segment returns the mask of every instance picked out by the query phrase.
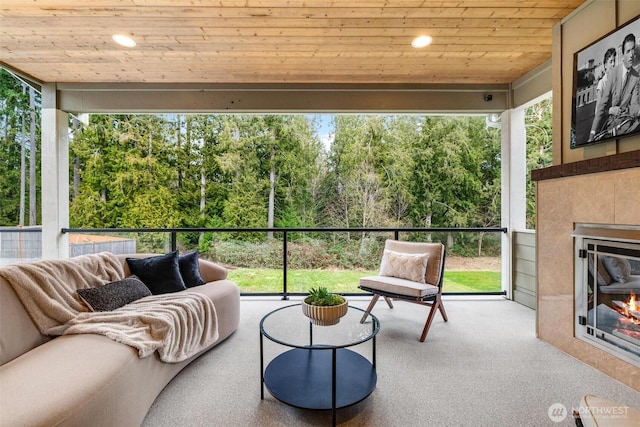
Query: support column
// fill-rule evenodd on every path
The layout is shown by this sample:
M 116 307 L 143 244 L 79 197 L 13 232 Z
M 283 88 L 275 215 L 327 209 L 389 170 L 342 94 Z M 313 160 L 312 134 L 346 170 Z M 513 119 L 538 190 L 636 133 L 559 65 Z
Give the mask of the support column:
M 502 127 L 501 156 L 502 160 L 501 177 L 502 186 L 501 205 L 501 226 L 507 228 L 508 232 L 502 236 L 502 289 L 507 292 L 507 297 L 512 299 L 512 236 L 514 231 L 526 229 L 526 147 L 525 108 L 519 108 L 505 111 L 501 116 Z
M 68 258 L 69 254 L 68 247 L 68 236 L 61 233 L 61 229 L 69 227 L 69 151 L 68 128 L 68 113 L 57 109 L 57 89 L 55 84 L 44 84 L 42 88 L 42 155 L 41 162 L 42 202 L 42 259 Z

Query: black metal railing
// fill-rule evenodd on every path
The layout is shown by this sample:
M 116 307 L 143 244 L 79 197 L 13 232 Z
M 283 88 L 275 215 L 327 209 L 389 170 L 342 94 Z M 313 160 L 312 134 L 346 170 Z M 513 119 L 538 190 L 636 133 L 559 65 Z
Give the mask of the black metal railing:
M 506 233 L 506 228 L 495 228 L 470 227 L 466 228 L 285 228 L 157 228 L 63 228 L 61 233 L 82 233 L 86 234 L 93 233 L 123 234 L 130 233 L 168 233 L 170 250 L 176 250 L 178 246 L 177 236 L 182 233 L 273 233 L 277 240 L 281 240 L 282 246 L 282 285 L 281 292 L 259 292 L 243 293 L 243 295 L 266 296 L 280 296 L 285 299 L 295 295 L 305 295 L 302 293 L 290 292 L 288 287 L 289 253 L 288 248 L 289 236 L 295 233 L 348 233 L 361 234 L 390 233 L 395 240 L 399 240 L 401 234 L 412 233 L 428 234 L 443 233 L 451 234 L 464 233 Z M 444 291 L 445 295 L 505 295 L 504 291 L 453 292 L 452 292 Z M 346 293 L 346 295 L 363 295 L 354 293 Z
M 463 233 L 480 233 L 485 234 L 506 233 L 506 228 L 491 228 L 472 227 L 468 228 L 285 228 L 124 228 L 63 228 L 62 233 L 129 235 L 129 243 L 133 242 L 133 246 L 122 242 L 112 242 L 105 248 L 103 243 L 93 243 L 70 242 L 70 256 L 75 256 L 94 251 L 107 250 L 118 253 L 131 253 L 131 247 L 135 248 L 135 239 L 141 236 L 131 238 L 130 234 L 145 233 L 156 233 L 167 234 L 162 240 L 162 248 L 154 247 L 154 250 L 175 250 L 178 246 L 178 236 L 182 233 L 236 233 L 268 233 L 273 235 L 274 239 L 269 241 L 279 241 L 281 245 L 281 254 L 282 270 L 282 281 L 279 292 L 257 292 L 243 293 L 243 295 L 268 296 L 281 296 L 284 300 L 293 295 L 304 295 L 300 292 L 291 292 L 289 288 L 290 253 L 289 242 L 297 240 L 302 235 L 314 235 L 329 233 L 343 233 L 367 236 L 383 233 L 396 240 L 417 238 L 426 241 L 433 235 L 437 241 L 438 233 L 444 233 L 448 236 Z M 3 251 L 0 255 L 0 261 L 13 260 L 24 258 L 36 259 L 41 257 L 41 239 L 34 237 L 32 233 L 41 232 L 41 227 L 0 227 L 0 247 Z M 444 293 L 448 295 L 504 295 L 505 291 L 493 291 L 453 292 L 445 289 Z M 363 295 L 352 293 L 346 293 L 346 295 Z M 217 245 L 223 241 L 218 240 Z M 291 249 L 295 252 L 295 246 Z

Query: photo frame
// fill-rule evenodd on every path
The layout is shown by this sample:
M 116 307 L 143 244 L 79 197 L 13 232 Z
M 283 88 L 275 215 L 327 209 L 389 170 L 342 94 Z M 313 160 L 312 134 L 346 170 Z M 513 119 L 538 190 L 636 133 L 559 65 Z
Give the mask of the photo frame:
M 572 149 L 634 135 L 640 132 L 640 14 L 631 20 L 599 39 L 574 54 L 571 135 L 570 145 Z M 629 47 L 634 38 L 632 52 Z

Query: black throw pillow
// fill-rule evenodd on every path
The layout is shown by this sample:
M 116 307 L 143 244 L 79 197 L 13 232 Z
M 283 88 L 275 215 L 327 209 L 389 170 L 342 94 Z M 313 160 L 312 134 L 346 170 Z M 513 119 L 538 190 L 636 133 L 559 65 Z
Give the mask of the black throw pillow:
M 91 311 L 111 311 L 144 297 L 152 295 L 150 291 L 143 282 L 133 275 L 122 280 L 116 281 L 100 286 L 94 288 L 78 289 L 77 292 L 80 297 L 85 303 Z
M 198 251 L 194 251 L 179 257 L 179 269 L 183 280 L 186 287 L 189 288 L 206 284 L 200 274 L 198 258 Z
M 139 277 L 154 295 L 176 292 L 186 289 L 184 282 L 180 273 L 178 258 L 178 250 L 168 253 L 169 254 L 145 258 L 126 258 L 131 273 Z

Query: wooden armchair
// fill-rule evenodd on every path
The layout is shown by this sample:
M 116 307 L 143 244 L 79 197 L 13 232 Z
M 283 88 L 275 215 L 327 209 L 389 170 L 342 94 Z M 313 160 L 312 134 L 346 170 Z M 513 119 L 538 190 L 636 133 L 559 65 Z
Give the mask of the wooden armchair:
M 361 278 L 359 282 L 359 288 L 372 293 L 373 297 L 362 319 L 363 322 L 375 305 L 381 295 L 384 298 L 390 308 L 394 308 L 391 299 L 396 299 L 426 305 L 431 307 L 419 341 L 424 342 L 436 311 L 440 311 L 444 321 L 448 321 L 442 301 L 442 288 L 446 250 L 442 243 L 421 243 L 386 240 L 385 247 L 378 276 L 370 276 Z

